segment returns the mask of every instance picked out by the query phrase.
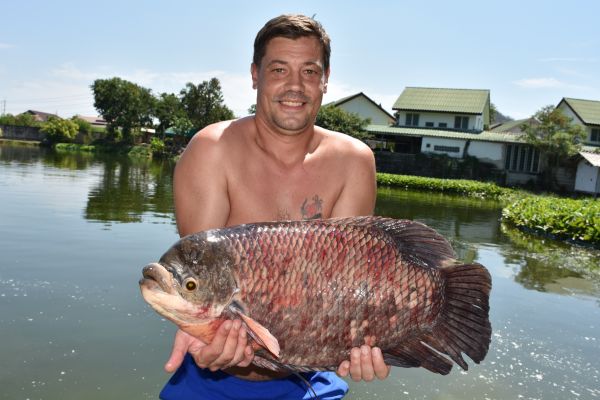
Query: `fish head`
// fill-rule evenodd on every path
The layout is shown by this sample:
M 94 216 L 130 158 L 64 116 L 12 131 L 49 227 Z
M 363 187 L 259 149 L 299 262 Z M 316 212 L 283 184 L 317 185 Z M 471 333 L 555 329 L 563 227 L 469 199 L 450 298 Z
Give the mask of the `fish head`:
M 222 242 L 212 240 L 208 232 L 200 232 L 183 238 L 173 245 L 157 262 L 149 264 L 143 268 L 143 277 L 139 283 L 143 298 L 159 314 L 175 323 L 183 330 L 197 337 L 205 336 L 199 332 L 203 326 L 212 325 L 221 319 L 223 312 L 229 305 L 238 291 L 236 282 L 232 272 L 232 258 Z

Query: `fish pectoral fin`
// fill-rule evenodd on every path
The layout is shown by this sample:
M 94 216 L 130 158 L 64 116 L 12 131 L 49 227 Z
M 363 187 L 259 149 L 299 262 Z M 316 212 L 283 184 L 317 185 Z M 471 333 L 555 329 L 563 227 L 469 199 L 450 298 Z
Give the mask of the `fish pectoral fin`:
M 237 313 L 242 319 L 246 326 L 251 337 L 259 344 L 265 348 L 276 357 L 279 358 L 280 352 L 280 346 L 277 339 L 272 335 L 268 329 L 250 317 L 242 313 Z

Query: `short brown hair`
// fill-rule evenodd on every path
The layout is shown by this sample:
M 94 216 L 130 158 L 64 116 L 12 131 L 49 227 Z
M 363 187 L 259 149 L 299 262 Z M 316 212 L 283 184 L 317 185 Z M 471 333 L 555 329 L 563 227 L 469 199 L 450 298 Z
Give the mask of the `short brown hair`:
M 282 37 L 290 39 L 297 39 L 303 37 L 312 36 L 318 39 L 322 48 L 322 55 L 324 71 L 329 70 L 331 46 L 330 48 L 330 38 L 320 23 L 313 19 L 303 15 L 295 14 L 286 14 L 274 18 L 267 22 L 263 28 L 258 33 L 254 42 L 253 64 L 259 66 L 265 54 L 267 45 L 270 40 L 276 37 Z

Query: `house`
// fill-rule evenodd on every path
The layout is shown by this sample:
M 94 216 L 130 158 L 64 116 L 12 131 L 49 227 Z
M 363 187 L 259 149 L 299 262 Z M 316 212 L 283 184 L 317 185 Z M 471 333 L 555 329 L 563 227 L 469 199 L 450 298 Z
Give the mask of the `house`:
M 324 105 L 324 106 L 328 106 L 332 105 L 340 108 L 348 112 L 357 114 L 364 119 L 369 118 L 373 124 L 378 124 L 385 125 L 394 123 L 395 118 L 378 104 L 362 92 L 358 93 Z
M 407 87 L 399 97 L 392 108 L 397 111 L 396 126 L 450 129 L 467 132 L 480 132 L 490 127 L 490 90 L 456 89 L 428 88 L 418 87 Z
M 57 118 L 61 118 L 58 115 L 34 110 L 28 110 L 23 113 L 24 114 L 28 114 L 32 115 L 37 122 L 47 122 L 49 118 L 53 117 Z
M 581 125 L 585 130 L 587 134 L 587 137 L 584 144 L 592 146 L 600 146 L 600 101 L 585 100 L 569 98 L 563 98 L 559 103 L 556 108 L 561 110 L 566 115 L 572 118 L 574 123 Z
M 93 127 L 101 127 L 106 128 L 107 124 L 107 121 L 100 117 L 93 116 L 89 116 L 77 115 L 75 117 L 85 121 L 89 123 Z
M 563 98 L 559 103 L 556 108 L 561 110 L 564 114 L 572 118 L 572 122 L 583 127 L 586 133 L 586 137 L 582 151 L 578 152 L 581 158 L 577 165 L 574 190 L 577 191 L 598 194 L 600 193 L 600 101 L 587 100 L 570 98 Z
M 381 149 L 390 150 L 395 153 L 411 154 L 426 153 L 444 155 L 454 158 L 474 157 L 500 171 L 504 171 L 506 184 L 525 184 L 536 180 L 540 170 L 540 155 L 537 150 L 522 141 L 518 126 L 496 126 L 496 130 L 490 130 L 490 90 L 406 87 L 392 108 L 396 111 L 397 119 L 393 125 L 371 125 L 366 128 L 382 143 Z
M 523 125 L 535 126 L 540 124 L 535 118 L 531 117 L 530 118 L 510 121 L 505 122 L 493 125 L 490 130 L 492 132 L 504 133 L 523 134 L 524 132 L 522 129 Z

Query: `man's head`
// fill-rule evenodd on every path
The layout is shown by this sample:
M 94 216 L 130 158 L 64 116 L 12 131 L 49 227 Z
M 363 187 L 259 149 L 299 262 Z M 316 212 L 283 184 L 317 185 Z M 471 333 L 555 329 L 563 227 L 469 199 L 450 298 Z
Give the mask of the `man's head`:
M 270 40 L 276 37 L 282 37 L 293 40 L 304 37 L 315 37 L 321 45 L 322 51 L 322 59 L 324 70 L 328 71 L 329 67 L 331 47 L 330 46 L 330 38 L 321 25 L 321 24 L 313 19 L 303 15 L 282 15 L 268 21 L 262 29 L 258 33 L 255 39 L 254 48 L 253 63 L 259 67 L 266 51 L 266 48 Z

